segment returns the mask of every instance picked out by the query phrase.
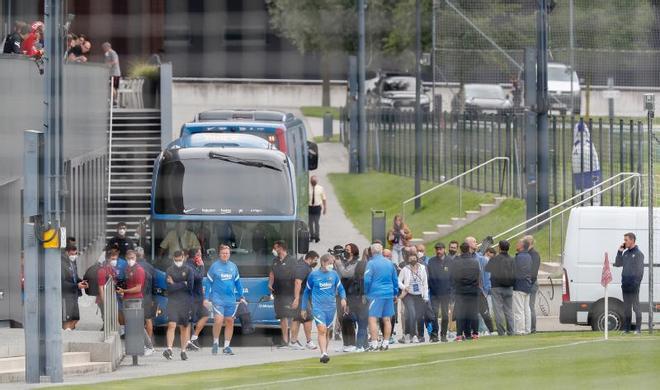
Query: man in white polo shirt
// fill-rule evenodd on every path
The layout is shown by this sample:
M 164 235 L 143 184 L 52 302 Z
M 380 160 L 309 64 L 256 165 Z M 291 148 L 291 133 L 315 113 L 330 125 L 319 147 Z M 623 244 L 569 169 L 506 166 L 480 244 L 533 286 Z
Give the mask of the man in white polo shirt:
M 318 184 L 317 176 L 313 176 L 310 178 L 309 197 L 309 219 L 310 241 L 320 242 L 320 228 L 319 223 L 321 214 L 326 214 L 327 208 L 326 196 L 323 187 Z

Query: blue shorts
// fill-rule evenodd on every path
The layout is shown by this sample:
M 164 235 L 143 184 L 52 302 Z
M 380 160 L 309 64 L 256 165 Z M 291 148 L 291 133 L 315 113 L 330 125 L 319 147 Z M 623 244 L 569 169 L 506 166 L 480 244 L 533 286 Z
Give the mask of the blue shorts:
M 223 303 L 213 302 L 212 305 L 212 309 L 214 316 L 218 315 L 223 317 L 234 318 L 236 314 L 238 306 L 236 302 L 228 304 Z
M 369 299 L 369 317 L 383 318 L 388 317 L 392 317 L 395 313 L 394 309 L 394 305 L 393 298 L 377 298 L 373 299 Z
M 336 308 L 326 309 L 317 309 L 313 308 L 312 311 L 312 317 L 316 325 L 320 325 L 321 324 L 327 327 L 331 325 L 334 321 L 336 313 Z

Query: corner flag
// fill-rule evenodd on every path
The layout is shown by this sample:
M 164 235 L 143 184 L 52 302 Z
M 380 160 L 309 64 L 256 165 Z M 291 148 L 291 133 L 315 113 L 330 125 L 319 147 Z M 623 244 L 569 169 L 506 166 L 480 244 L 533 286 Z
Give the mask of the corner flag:
M 603 287 L 607 287 L 607 286 L 612 280 L 612 275 L 609 262 L 608 253 L 606 252 L 603 266 L 602 271 L 601 280 L 601 284 Z

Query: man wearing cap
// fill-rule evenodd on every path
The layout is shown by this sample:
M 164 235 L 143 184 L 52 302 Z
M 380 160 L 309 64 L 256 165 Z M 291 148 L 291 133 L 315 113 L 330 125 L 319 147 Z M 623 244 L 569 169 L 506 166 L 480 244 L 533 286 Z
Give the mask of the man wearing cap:
M 116 233 L 108 242 L 106 247 L 106 251 L 112 248 L 115 248 L 119 250 L 119 255 L 121 258 L 125 258 L 126 252 L 129 250 L 135 250 L 135 245 L 131 238 L 127 237 L 127 226 L 125 222 L 119 222 L 116 226 Z
M 437 317 L 439 311 L 441 316 L 440 337 L 440 341 L 447 342 L 447 334 L 449 319 L 449 308 L 451 297 L 451 285 L 450 268 L 452 260 L 445 252 L 445 247 L 444 243 L 435 243 L 435 256 L 429 259 L 428 264 L 428 280 L 431 304 L 433 312 Z M 438 334 L 438 324 L 435 320 L 432 325 L 431 340 L 433 341 L 437 340 Z

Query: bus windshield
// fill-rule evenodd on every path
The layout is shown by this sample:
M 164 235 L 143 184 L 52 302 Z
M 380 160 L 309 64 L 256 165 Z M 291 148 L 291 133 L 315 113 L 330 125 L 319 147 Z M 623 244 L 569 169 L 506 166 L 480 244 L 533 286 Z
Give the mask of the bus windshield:
M 187 251 L 194 248 L 201 248 L 207 269 L 217 258 L 217 248 L 219 244 L 227 244 L 231 249 L 231 260 L 238 266 L 241 277 L 265 277 L 269 273 L 273 258 L 271 252 L 274 241 L 283 240 L 292 248 L 295 223 L 291 221 L 190 221 L 183 222 L 154 220 L 153 225 L 153 241 L 159 260 L 155 263 L 158 268 L 165 270 L 172 264 L 173 252 L 182 248 Z
M 172 161 L 163 164 L 159 169 L 154 207 L 155 212 L 161 214 L 206 215 L 229 215 L 244 216 L 265 215 L 278 216 L 294 214 L 294 199 L 288 165 L 283 161 L 274 165 L 272 161 L 249 160 L 227 155 L 210 153 L 208 159 L 192 159 Z

